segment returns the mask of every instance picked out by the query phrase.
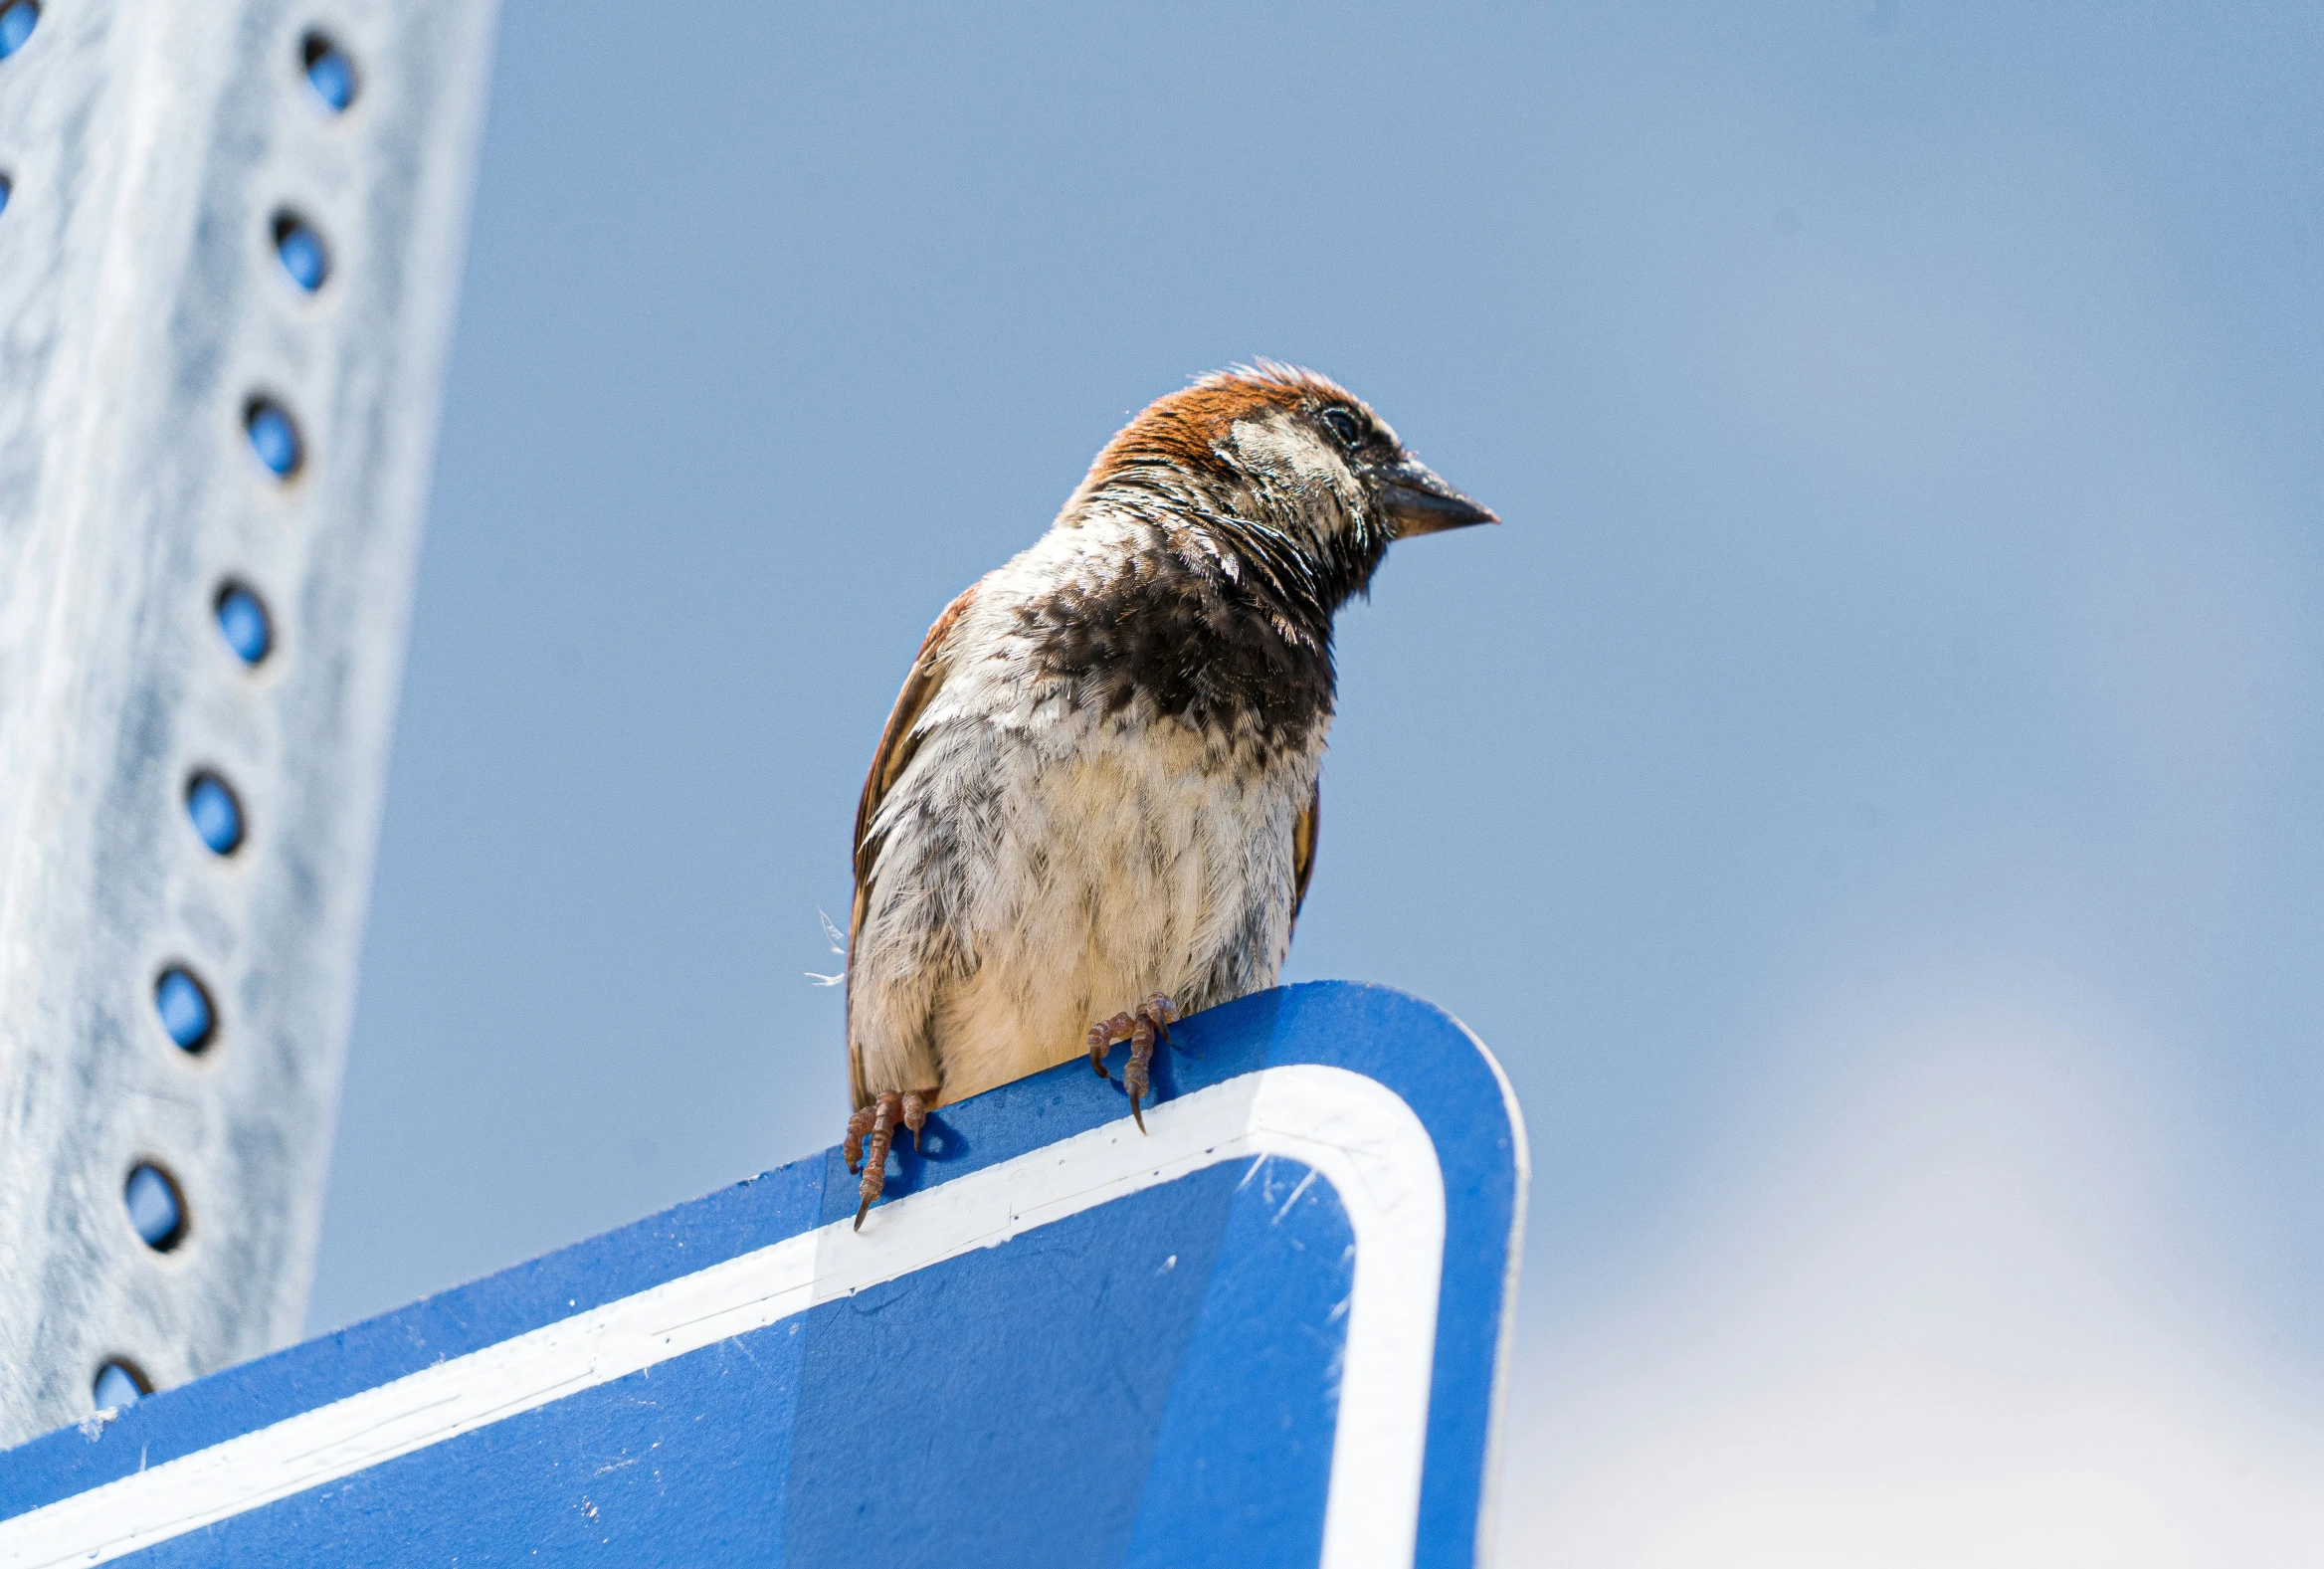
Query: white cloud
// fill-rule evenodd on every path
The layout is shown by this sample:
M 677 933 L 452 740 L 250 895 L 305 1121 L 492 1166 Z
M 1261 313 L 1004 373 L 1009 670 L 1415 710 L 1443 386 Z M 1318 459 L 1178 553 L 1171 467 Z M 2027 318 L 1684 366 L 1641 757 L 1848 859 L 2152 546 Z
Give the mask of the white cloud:
M 2120 1094 L 2121 1066 L 2035 1033 L 1987 1030 L 1899 1054 L 1918 1067 L 1806 1118 L 1786 1118 L 1787 1149 L 1744 1152 L 1716 1184 L 1739 1199 L 1671 1237 L 1662 1270 L 1627 1299 L 1578 1315 L 1520 1365 L 1508 1428 L 1498 1557 L 1502 1566 L 1851 1565 L 2311 1565 L 2324 1560 L 2324 1419 L 2236 1337 L 2204 1280 L 2201 1259 L 2154 1219 L 2164 1170 L 2143 1146 L 2137 1105 Z

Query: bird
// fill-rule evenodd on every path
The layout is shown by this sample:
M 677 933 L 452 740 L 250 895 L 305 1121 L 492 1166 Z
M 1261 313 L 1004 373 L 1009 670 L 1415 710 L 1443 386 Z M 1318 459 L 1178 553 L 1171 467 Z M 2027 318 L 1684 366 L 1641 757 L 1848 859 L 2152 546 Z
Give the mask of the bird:
M 1422 464 L 1371 407 L 1321 373 L 1262 359 L 1204 376 L 1148 405 L 1107 442 L 1045 535 L 951 600 L 925 636 L 883 729 L 858 804 L 845 979 L 851 1114 L 842 1157 L 860 1181 L 856 1230 L 884 1190 L 886 1161 L 899 1126 L 918 1139 L 929 1111 L 1087 1053 L 1098 1076 L 1113 1045 L 1130 1044 L 1122 1083 L 1140 1132 L 1155 1047 L 1179 1018 L 1276 984 L 1312 875 L 1320 820 L 1320 769 L 1336 701 L 1334 615 L 1368 587 L 1394 541 L 1500 520 Z

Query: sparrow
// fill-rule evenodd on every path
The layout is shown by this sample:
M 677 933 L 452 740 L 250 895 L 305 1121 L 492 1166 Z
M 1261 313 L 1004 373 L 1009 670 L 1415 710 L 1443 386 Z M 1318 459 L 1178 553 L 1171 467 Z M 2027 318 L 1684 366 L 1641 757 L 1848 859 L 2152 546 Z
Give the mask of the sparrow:
M 1086 1053 L 1101 1078 L 1110 1047 L 1130 1043 L 1122 1082 L 1140 1131 L 1153 1051 L 1174 1020 L 1275 984 L 1313 872 L 1320 812 L 1319 771 L 1335 704 L 1334 614 L 1369 585 L 1393 541 L 1499 519 L 1421 464 L 1384 421 L 1349 391 L 1308 370 L 1263 361 L 1206 376 L 1146 407 L 1107 443 L 1041 540 L 958 595 L 928 630 L 879 740 L 856 813 L 845 1022 L 853 1105 L 842 1154 L 861 1182 L 857 1229 L 880 1194 L 895 1128 L 919 1134 L 929 1111 Z

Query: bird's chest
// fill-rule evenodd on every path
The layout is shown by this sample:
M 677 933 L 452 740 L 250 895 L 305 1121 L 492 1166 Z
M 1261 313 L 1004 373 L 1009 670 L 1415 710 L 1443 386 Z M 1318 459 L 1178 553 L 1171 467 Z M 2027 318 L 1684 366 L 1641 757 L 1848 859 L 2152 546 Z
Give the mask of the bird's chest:
M 1004 765 L 989 885 L 979 946 L 1005 946 L 1008 933 L 1025 933 L 1029 947 L 1053 958 L 1075 951 L 1144 963 L 1166 954 L 1198 955 L 1243 922 L 1252 899 L 1290 893 L 1292 822 L 1313 788 L 1314 759 L 1303 750 L 1264 756 L 1231 752 L 1174 723 L 1141 725 L 1086 718 L 1024 747 Z
M 1294 892 L 1293 825 L 1312 793 L 1320 744 L 1238 751 L 1175 722 L 1141 725 L 1078 713 L 1037 735 L 1017 734 L 996 750 L 989 825 L 961 931 L 971 963 L 937 1030 L 950 1099 L 963 1081 L 1000 1081 L 1071 1056 L 1088 1024 L 1160 991 L 1191 1011 L 1273 982 L 1287 949 Z

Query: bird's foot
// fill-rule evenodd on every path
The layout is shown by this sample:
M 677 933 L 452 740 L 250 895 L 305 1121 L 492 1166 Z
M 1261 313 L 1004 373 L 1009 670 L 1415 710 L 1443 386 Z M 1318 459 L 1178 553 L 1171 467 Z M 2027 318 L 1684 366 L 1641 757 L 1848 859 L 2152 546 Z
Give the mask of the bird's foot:
M 1110 1046 L 1127 1040 L 1132 1050 L 1122 1079 L 1138 1130 L 1144 1132 L 1141 1102 L 1150 1089 L 1150 1066 L 1157 1038 L 1170 1044 L 1168 1024 L 1180 1016 L 1168 995 L 1157 994 L 1138 1004 L 1134 1009 L 1092 1025 L 1087 1034 L 1090 1065 L 1099 1077 L 1110 1079 L 1103 1061 Z
M 872 1106 L 857 1110 L 849 1120 L 842 1153 L 851 1176 L 861 1172 L 860 1203 L 854 1226 L 859 1232 L 867 1212 L 884 1191 L 885 1163 L 891 1147 L 893 1131 L 899 1121 L 912 1133 L 916 1150 L 927 1114 L 926 1101 L 929 1091 L 886 1091 L 877 1095 Z

